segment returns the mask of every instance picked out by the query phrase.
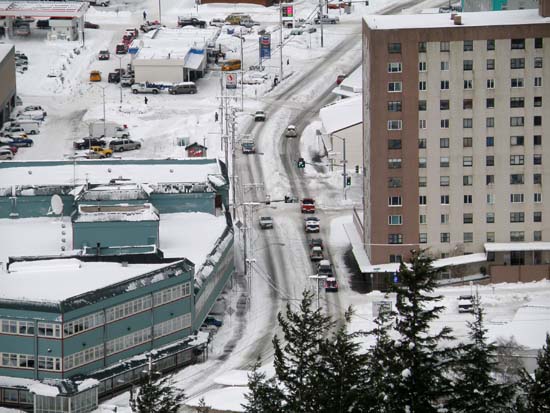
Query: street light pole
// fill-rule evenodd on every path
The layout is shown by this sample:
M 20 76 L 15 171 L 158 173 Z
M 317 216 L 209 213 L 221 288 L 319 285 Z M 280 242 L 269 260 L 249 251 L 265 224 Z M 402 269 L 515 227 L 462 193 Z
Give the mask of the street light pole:
M 280 48 L 280 82 L 282 82 L 283 78 L 283 29 L 282 10 L 282 6 L 283 8 L 282 2 L 280 2 L 279 7 L 280 27 L 280 40 L 279 44 Z
M 240 44 L 241 64 L 241 111 L 244 111 L 244 62 L 243 41 L 244 41 L 242 31 L 242 26 L 240 26 Z
M 322 280 L 326 280 L 327 276 L 326 275 L 322 275 L 317 274 L 313 275 L 310 275 L 309 277 L 310 279 L 314 279 L 316 280 L 317 292 L 317 310 L 319 310 L 320 306 L 320 302 L 319 285 L 319 281 Z
M 117 57 L 119 61 L 119 79 L 120 99 L 120 104 L 122 104 L 122 78 L 121 80 L 122 74 L 122 66 L 121 64 L 122 60 L 122 56 L 117 56 Z
M 331 137 L 335 137 L 342 140 L 343 142 L 343 192 L 344 200 L 348 199 L 347 198 L 346 192 L 347 182 L 347 169 L 346 148 L 346 138 L 344 138 L 334 134 L 331 134 Z
M 159 24 L 162 24 L 161 15 L 161 0 L 158 0 L 158 4 L 159 16 Z
M 319 0 L 319 15 L 320 27 L 321 43 L 321 47 L 324 47 L 324 39 L 323 26 L 323 22 L 322 15 L 323 17 L 322 4 L 322 0 Z

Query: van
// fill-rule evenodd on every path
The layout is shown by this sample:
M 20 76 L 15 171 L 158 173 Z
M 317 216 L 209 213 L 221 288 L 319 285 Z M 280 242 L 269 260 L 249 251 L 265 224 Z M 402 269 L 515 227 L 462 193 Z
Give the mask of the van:
M 169 89 L 169 93 L 174 95 L 179 94 L 193 94 L 197 93 L 197 88 L 195 83 L 193 82 L 183 82 L 173 86 Z
M 233 13 L 228 16 L 225 19 L 228 24 L 235 25 L 240 25 L 242 21 L 250 21 L 252 20 L 250 16 L 250 15 L 245 14 L 241 13 Z
M 230 59 L 222 63 L 221 70 L 223 71 L 227 71 L 240 70 L 241 68 L 241 60 L 239 59 Z
M 27 134 L 34 135 L 39 133 L 39 130 L 40 122 L 35 120 L 29 119 L 21 119 L 16 122 L 14 126 L 18 126 L 22 128 Z

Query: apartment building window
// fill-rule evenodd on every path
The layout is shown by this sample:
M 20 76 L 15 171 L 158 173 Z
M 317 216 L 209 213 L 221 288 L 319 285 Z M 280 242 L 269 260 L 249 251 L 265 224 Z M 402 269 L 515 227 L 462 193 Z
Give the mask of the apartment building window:
M 467 90 L 473 89 L 473 80 L 467 79 L 469 80 L 464 80 L 464 89 Z
M 463 102 L 463 109 L 472 109 L 473 107 L 473 103 L 472 99 L 464 99 Z
M 493 205 L 495 202 L 495 195 L 493 194 L 487 194 L 486 197 L 486 203 L 489 205 Z
M 450 182 L 450 177 L 448 176 L 440 176 L 440 186 L 449 186 Z
M 510 212 L 510 223 L 523 223 L 524 221 L 524 212 Z
M 495 179 L 494 175 L 486 175 L 486 185 L 490 185 L 495 183 Z
M 473 164 L 473 156 L 463 156 L 463 167 L 471 167 Z
M 396 42 L 394 43 L 388 43 L 388 53 L 392 53 L 390 54 L 397 53 L 401 53 L 401 43 Z
M 426 224 L 427 224 L 427 216 L 424 214 L 420 214 L 419 217 L 419 224 L 423 225 Z
M 542 241 L 542 231 L 538 230 L 533 232 L 533 241 Z
M 398 177 L 390 177 L 388 180 L 388 187 L 391 188 L 400 188 L 402 185 L 402 179 Z
M 388 168 L 391 169 L 400 169 L 402 161 L 401 158 L 391 158 L 389 159 L 388 160 Z
M 418 103 L 418 110 L 421 111 L 426 111 L 427 109 L 427 101 L 425 100 L 419 100 Z
M 388 244 L 402 244 L 403 242 L 403 235 L 401 234 L 389 234 L 388 237 Z
M 419 205 L 427 205 L 427 197 L 426 195 L 423 195 L 419 196 Z
M 511 39 L 511 49 L 525 49 L 525 39 Z
M 494 156 L 492 155 L 487 155 L 486 158 L 486 166 L 493 166 L 495 165 Z
M 449 69 L 449 61 L 441 61 L 440 63 L 440 67 L 441 71 L 448 71 Z
M 519 185 L 524 184 L 524 174 L 510 174 L 510 184 L 515 185 Z
M 495 223 L 495 213 L 493 212 L 487 212 L 486 215 L 486 223 Z
M 419 81 L 419 91 L 426 91 L 427 89 L 427 82 L 425 81 Z
M 450 84 L 449 80 L 441 80 L 440 83 L 440 88 L 441 90 L 445 90 L 449 89 Z
M 473 119 L 471 118 L 464 118 L 463 121 L 463 128 L 472 128 L 473 126 Z
M 510 107 L 513 108 L 523 108 L 524 106 L 524 97 L 511 97 L 510 100 Z
M 510 234 L 510 241 L 513 242 L 524 242 L 525 238 L 524 233 L 524 231 L 511 231 Z
M 440 44 L 440 51 L 443 52 L 449 52 L 450 50 L 450 42 L 446 41 L 441 41 Z
M 420 61 L 419 64 L 419 72 L 426 72 L 427 70 L 427 62 L 423 61 Z
M 473 232 L 464 232 L 463 235 L 463 242 L 466 243 L 472 243 L 473 241 Z
M 514 117 L 510 117 L 510 126 L 515 127 L 525 126 L 524 125 L 524 117 L 522 116 L 518 116 Z
M 534 47 L 535 49 L 539 49 L 543 48 L 543 38 L 535 38 L 534 41 Z
M 463 223 L 466 224 L 472 224 L 473 222 L 473 213 L 464 213 L 463 216 Z
M 440 167 L 449 167 L 449 162 L 450 164 L 449 158 L 450 157 L 440 157 Z
M 450 143 L 450 139 L 448 138 L 440 138 L 440 148 L 449 148 Z
M 449 110 L 450 106 L 449 100 L 440 100 L 440 110 Z
M 495 242 L 495 233 L 493 232 L 487 232 L 486 235 L 486 242 Z M 489 261 L 489 256 L 488 259 Z
M 427 121 L 424 119 L 420 119 L 419 122 L 419 129 L 426 129 L 427 127 Z
M 493 39 L 488 39 L 487 42 L 487 49 L 488 51 L 492 51 L 495 50 L 495 40 Z
M 534 80 L 534 86 L 537 87 L 542 87 L 543 82 L 542 77 L 535 77 Z
M 542 116 L 541 116 L 538 115 L 533 117 L 533 125 L 536 126 L 542 126 Z
M 524 79 L 522 78 L 511 78 L 511 88 L 523 88 L 524 86 Z
M 449 224 L 449 214 L 441 214 L 440 217 L 440 223 L 445 225 L 448 224 Z
M 513 203 L 523 203 L 524 201 L 524 194 L 522 193 L 514 193 L 510 194 L 510 202 Z
M 542 96 L 535 96 L 534 99 L 533 103 L 534 107 L 542 107 Z
M 388 111 L 391 112 L 401 112 L 402 110 L 402 102 L 400 101 L 389 101 L 388 104 Z
M 389 63 L 388 64 L 388 73 L 398 73 L 402 72 L 402 63 L 400 62 L 391 62 Z
M 542 165 L 542 154 L 534 154 L 533 157 L 533 164 L 536 165 Z
M 463 43 L 463 51 L 473 51 L 473 40 L 464 40 Z
M 428 139 L 422 138 L 418 140 L 418 145 L 419 149 L 426 149 L 427 145 L 427 140 Z
M 387 129 L 390 130 L 401 130 L 402 128 L 402 120 L 388 120 L 387 125 Z
M 510 62 L 510 68 L 513 69 L 524 69 L 525 67 L 525 59 L 523 58 L 512 58 Z
M 390 254 L 389 258 L 389 262 L 392 263 L 400 263 L 402 260 L 402 255 Z
M 419 177 L 418 186 L 421 187 L 426 187 L 427 185 L 427 177 L 425 176 L 421 176 Z
M 424 157 L 419 157 L 419 168 L 421 168 L 422 169 L 427 167 L 427 159 Z
M 448 129 L 450 126 L 450 120 L 448 119 L 441 119 L 440 121 L 440 125 L 442 129 Z
M 466 175 L 464 176 L 463 177 L 463 186 L 472 186 L 473 184 L 473 176 L 471 175 Z
M 542 212 L 540 211 L 536 211 L 534 212 L 533 213 L 533 222 L 539 223 L 542 222 Z
M 534 203 L 542 203 L 542 193 L 534 193 Z
M 494 70 L 495 68 L 495 60 L 493 59 L 487 59 L 486 62 L 486 69 L 489 70 Z
M 401 144 L 401 139 L 389 139 L 388 142 L 388 149 L 401 149 L 402 145 Z
M 510 155 L 510 165 L 524 165 L 524 155 Z
M 440 198 L 440 204 L 443 205 L 449 205 L 450 201 L 450 195 L 441 195 Z
M 487 136 L 486 139 L 486 147 L 493 147 L 494 145 L 494 137 L 492 136 Z
M 473 202 L 473 196 L 471 195 L 464 195 L 463 198 L 464 204 L 472 204 Z
M 534 68 L 543 68 L 543 58 L 541 57 L 535 57 L 534 60 Z
M 537 173 L 533 174 L 533 184 L 537 185 L 541 185 L 542 183 L 542 174 L 540 173 Z
M 494 108 L 495 106 L 495 99 L 493 98 L 487 98 L 486 101 L 486 108 Z
M 388 199 L 388 206 L 393 207 L 398 207 L 402 206 L 402 200 L 401 196 L 390 196 Z
M 495 122 L 494 117 L 487 117 L 486 120 L 486 126 L 487 128 L 491 128 L 495 126 Z
M 427 43 L 423 41 L 424 42 L 418 42 L 418 52 L 423 53 L 425 53 L 427 49 Z
M 495 87 L 495 83 L 494 79 L 487 79 L 486 83 L 487 87 L 487 89 L 494 89 Z
M 511 136 L 510 139 L 510 146 L 523 146 L 524 144 L 524 136 Z
M 419 233 L 419 243 L 422 244 L 426 244 L 428 240 L 427 237 L 427 233 Z
M 463 147 L 472 147 L 473 143 L 473 138 L 471 137 L 464 137 L 463 140 Z
M 533 142 L 534 146 L 538 146 L 542 145 L 542 135 L 534 135 L 533 138 Z
M 472 71 L 473 69 L 473 60 L 464 60 L 463 63 L 463 70 L 466 71 Z
M 388 218 L 388 225 L 402 225 L 402 215 L 389 215 Z
M 389 82 L 388 85 L 388 92 L 392 93 L 401 92 L 402 90 L 402 83 L 401 81 L 397 81 L 395 82 Z
M 444 233 L 440 233 L 440 242 L 443 243 L 450 243 L 450 233 L 446 232 L 442 232 Z

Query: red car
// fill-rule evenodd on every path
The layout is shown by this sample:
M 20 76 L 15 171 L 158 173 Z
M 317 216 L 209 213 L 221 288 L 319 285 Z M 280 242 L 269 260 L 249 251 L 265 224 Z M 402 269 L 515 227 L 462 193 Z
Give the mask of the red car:
M 303 198 L 301 202 L 301 212 L 304 213 L 315 213 L 315 200 L 312 198 Z
M 338 75 L 336 80 L 336 84 L 339 85 L 340 85 L 347 76 L 342 74 L 343 75 Z
M 98 55 L 98 59 L 101 60 L 109 60 L 110 58 L 110 52 L 107 50 L 101 50 Z
M 336 280 L 337 279 L 330 277 L 332 278 L 327 278 L 324 283 L 324 287 L 326 292 L 338 292 L 338 284 Z
M 116 54 L 126 54 L 128 51 L 128 45 L 123 43 L 120 43 L 116 45 Z

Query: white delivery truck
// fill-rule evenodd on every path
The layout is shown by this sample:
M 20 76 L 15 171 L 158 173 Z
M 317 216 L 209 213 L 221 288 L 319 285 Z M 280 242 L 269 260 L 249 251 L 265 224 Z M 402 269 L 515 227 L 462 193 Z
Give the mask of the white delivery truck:
M 35 120 L 27 119 L 20 119 L 15 122 L 13 126 L 17 126 L 23 128 L 24 132 L 31 135 L 39 134 L 37 133 L 41 132 L 39 130 L 40 122 Z
M 95 138 L 104 137 L 127 138 L 131 135 L 130 134 L 127 125 L 121 125 L 115 122 L 109 121 L 104 122 L 100 120 L 101 121 L 93 121 L 89 123 L 89 136 Z

